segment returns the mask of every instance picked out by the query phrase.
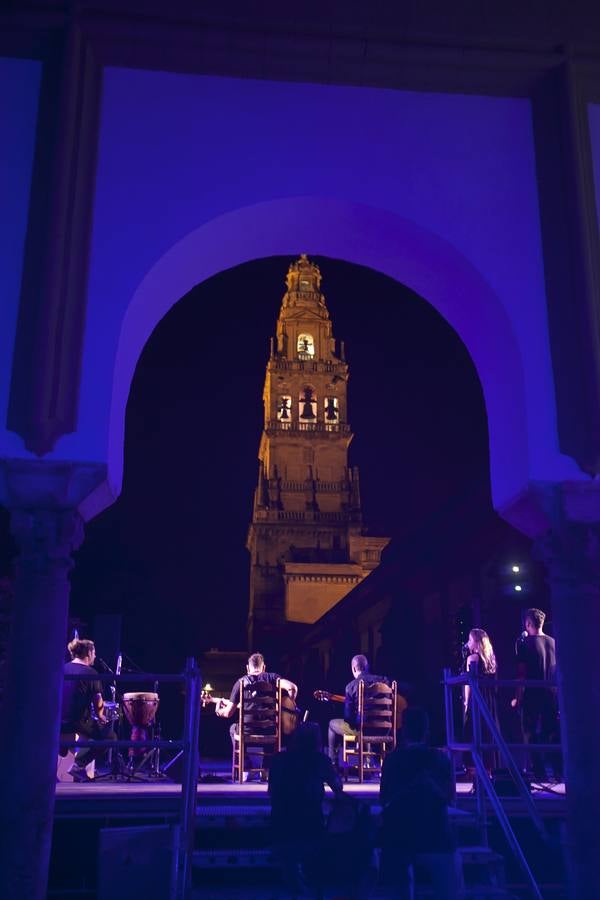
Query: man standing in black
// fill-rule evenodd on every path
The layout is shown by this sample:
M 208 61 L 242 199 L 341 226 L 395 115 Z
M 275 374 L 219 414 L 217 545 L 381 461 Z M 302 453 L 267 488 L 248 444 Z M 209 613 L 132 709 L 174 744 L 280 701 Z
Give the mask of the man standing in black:
M 526 611 L 524 623 L 526 634 L 519 640 L 517 648 L 517 676 L 520 678 L 543 681 L 554 681 L 556 677 L 556 652 L 554 639 L 542 631 L 546 616 L 541 609 L 531 608 Z M 526 743 L 560 743 L 558 703 L 556 687 L 526 687 L 518 689 L 517 695 L 512 702 L 513 707 L 521 707 L 524 739 Z M 539 782 L 547 781 L 546 760 L 551 764 L 555 781 L 562 781 L 562 765 L 560 753 L 547 754 L 539 751 L 531 750 L 531 758 L 535 780 Z
M 352 657 L 351 666 L 353 680 L 347 684 L 345 689 L 344 718 L 330 719 L 328 731 L 328 750 L 331 761 L 335 764 L 336 760 L 336 744 L 339 736 L 348 735 L 356 736 L 358 732 L 358 693 L 359 683 L 362 679 L 366 684 L 379 683 L 390 684 L 389 679 L 383 676 L 373 674 L 369 672 L 369 665 L 366 656 L 359 654 Z
M 61 736 L 76 733 L 82 737 L 97 740 L 114 739 L 115 735 L 111 725 L 103 715 L 102 683 L 91 677 L 98 672 L 92 667 L 96 657 L 95 644 L 90 640 L 76 638 L 67 645 L 72 660 L 64 666 L 64 674 L 90 674 L 90 680 L 64 678 L 62 699 Z M 89 747 L 79 750 L 75 755 L 74 763 L 69 771 L 75 782 L 89 781 L 86 771 L 86 766 L 105 752 L 105 748 L 96 749 Z

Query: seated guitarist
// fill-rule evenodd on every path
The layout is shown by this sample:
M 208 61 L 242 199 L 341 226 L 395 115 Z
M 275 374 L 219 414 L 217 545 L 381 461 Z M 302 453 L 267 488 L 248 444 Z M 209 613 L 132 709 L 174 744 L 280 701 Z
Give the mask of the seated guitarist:
M 367 684 L 381 682 L 390 685 L 390 681 L 387 677 L 373 674 L 369 672 L 369 665 L 366 656 L 359 654 L 352 657 L 351 666 L 353 680 L 346 685 L 344 704 L 344 719 L 338 718 L 330 720 L 328 732 L 328 750 L 331 761 L 335 764 L 337 760 L 337 753 L 336 744 L 339 743 L 338 737 L 344 735 L 358 735 L 358 691 L 359 681 L 363 680 Z
M 241 690 L 257 682 L 266 682 L 274 686 L 279 678 L 281 689 L 286 691 L 293 700 L 295 700 L 298 689 L 296 684 L 289 680 L 281 677 L 276 673 L 266 671 L 266 665 L 262 653 L 252 653 L 249 658 L 246 666 L 247 674 L 238 679 L 233 686 L 229 700 L 221 698 L 217 703 L 215 710 L 217 717 L 230 718 L 236 714 L 240 700 Z M 235 735 L 239 729 L 237 721 L 230 726 L 231 741 L 233 745 Z

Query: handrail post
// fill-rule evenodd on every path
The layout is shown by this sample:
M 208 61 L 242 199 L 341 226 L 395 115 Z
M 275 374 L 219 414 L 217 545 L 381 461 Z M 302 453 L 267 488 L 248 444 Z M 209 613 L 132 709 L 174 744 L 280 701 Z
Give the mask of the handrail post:
M 481 758 L 482 731 L 481 722 L 481 713 L 479 705 L 480 696 L 478 691 L 477 664 L 473 661 L 468 668 L 470 688 L 470 701 L 473 730 L 473 741 L 474 759 Z M 476 764 L 474 782 L 476 791 L 477 816 L 482 841 L 484 845 L 488 846 L 488 833 L 486 816 L 484 786 L 482 782 L 481 770 Z
M 454 791 L 456 795 L 456 768 L 455 753 L 451 748 L 455 741 L 453 701 L 452 688 L 448 681 L 451 675 L 451 670 L 448 668 L 443 668 L 443 675 L 444 696 L 445 708 L 446 742 L 450 758 Z
M 185 702 L 183 748 L 183 771 L 179 830 L 175 840 L 171 890 L 171 900 L 187 900 L 191 887 L 191 874 L 195 829 L 195 814 L 197 799 L 198 765 L 198 738 L 200 718 L 202 680 L 195 659 L 191 657 L 186 659 L 185 674 L 186 695 Z

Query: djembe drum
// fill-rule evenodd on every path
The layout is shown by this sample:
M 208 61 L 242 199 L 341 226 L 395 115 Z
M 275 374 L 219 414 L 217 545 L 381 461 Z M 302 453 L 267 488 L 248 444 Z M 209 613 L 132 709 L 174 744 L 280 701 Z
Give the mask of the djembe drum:
M 131 740 L 143 742 L 148 739 L 148 730 L 154 722 L 159 703 L 159 694 L 152 692 L 132 692 L 123 694 L 123 710 L 127 719 L 131 726 Z M 129 749 L 130 757 L 143 752 L 143 745 L 138 751 L 134 748 Z

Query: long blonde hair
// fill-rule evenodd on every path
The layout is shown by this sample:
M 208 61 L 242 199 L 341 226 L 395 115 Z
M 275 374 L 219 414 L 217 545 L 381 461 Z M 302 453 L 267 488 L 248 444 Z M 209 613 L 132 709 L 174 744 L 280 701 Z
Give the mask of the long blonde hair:
M 475 628 L 470 631 L 469 636 L 472 637 L 476 645 L 476 649 L 473 652 L 478 656 L 481 661 L 483 671 L 487 674 L 495 674 L 497 670 L 497 662 L 489 636 L 485 630 L 479 628 Z

